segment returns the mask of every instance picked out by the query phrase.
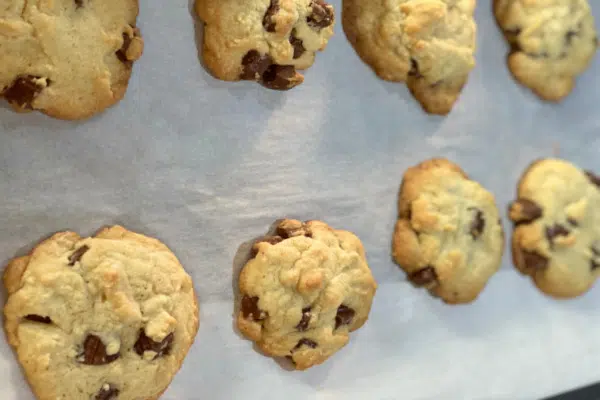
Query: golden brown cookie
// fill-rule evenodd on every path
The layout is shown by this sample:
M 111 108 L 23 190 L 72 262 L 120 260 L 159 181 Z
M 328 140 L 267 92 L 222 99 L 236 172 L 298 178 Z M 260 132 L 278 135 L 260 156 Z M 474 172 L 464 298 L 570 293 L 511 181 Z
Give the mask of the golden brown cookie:
M 597 49 L 598 43 L 593 16 L 587 0 L 494 0 L 494 9 L 497 20 L 512 48 L 508 60 L 509 68 L 516 79 L 536 93 L 540 98 L 550 101 L 560 101 L 571 92 L 575 84 L 575 78 L 589 66 Z
M 236 324 L 244 335 L 255 342 L 262 351 L 274 357 L 288 357 L 294 364 L 296 369 L 303 370 L 323 362 L 348 343 L 350 332 L 361 327 L 367 320 L 377 285 L 367 264 L 363 247 L 359 239 L 350 232 L 333 229 L 323 222 L 317 221 L 302 222 L 295 220 L 283 220 L 278 224 L 276 234 L 260 239 L 254 246 L 253 258 L 244 266 L 239 278 L 241 304 Z
M 459 166 L 445 159 L 430 159 L 410 168 L 405 173 L 401 186 L 398 205 L 399 215 L 393 238 L 393 257 L 406 273 L 412 284 L 424 287 L 447 303 L 467 303 L 476 299 L 491 277 L 500 267 L 504 246 L 504 234 L 494 196 L 478 183 L 470 179 Z
M 371 66 L 381 79 L 397 82 L 405 82 L 413 95 L 427 112 L 435 114 L 446 114 L 450 112 L 468 78 L 469 73 L 475 65 L 476 26 L 473 16 L 476 0 L 399 0 L 395 1 L 381 0 L 344 0 L 342 21 L 344 30 L 350 42 L 364 62 Z
M 589 290 L 600 274 L 600 214 L 598 210 L 600 206 L 600 178 L 591 172 L 587 172 L 566 161 L 557 159 L 543 159 L 535 162 L 525 171 L 519 182 L 517 192 L 517 200 L 510 205 L 510 218 L 515 224 L 512 240 L 513 263 L 522 273 L 531 276 L 537 287 L 545 293 L 558 298 L 568 298 L 578 296 Z
M 97 1 L 85 0 L 45 0 L 35 1 L 3 0 L 0 5 L 0 97 L 4 97 L 17 111 L 37 110 L 56 118 L 71 120 L 84 119 L 102 111 L 122 99 L 126 91 L 133 64 L 142 54 L 143 44 L 139 30 L 135 27 L 138 10 L 137 0 L 120 1 L 114 0 Z
M 321 0 L 196 0 L 196 11 L 204 23 L 203 59 L 207 67 L 217 78 L 228 81 L 249 80 L 257 81 L 267 88 L 278 90 L 288 90 L 302 83 L 304 78 L 297 70 L 307 69 L 313 64 L 316 52 L 324 50 L 330 37 L 333 35 L 334 13 L 333 7 Z
M 72 399 L 132 400 L 136 399 L 157 399 L 167 387 L 181 366 L 198 330 L 198 308 L 191 279 L 170 250 L 157 240 L 114 226 L 102 230 L 92 238 L 82 238 L 74 232 L 60 232 L 38 245 L 30 255 L 11 260 L 4 273 L 4 282 L 9 296 L 4 309 L 4 327 L 9 342 L 16 352 L 18 359 L 37 398 L 41 400 Z

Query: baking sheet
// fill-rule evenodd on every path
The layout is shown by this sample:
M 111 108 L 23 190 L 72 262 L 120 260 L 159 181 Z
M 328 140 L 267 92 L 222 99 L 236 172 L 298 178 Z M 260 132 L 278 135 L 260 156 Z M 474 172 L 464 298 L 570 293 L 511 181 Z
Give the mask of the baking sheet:
M 445 156 L 461 164 L 467 172 L 495 193 L 502 211 L 514 196 L 516 179 L 532 159 L 556 155 L 600 172 L 600 73 L 600 56 L 579 80 L 576 90 L 560 105 L 544 104 L 513 82 L 505 65 L 506 46 L 492 18 L 490 1 L 480 1 L 476 15 L 479 26 L 478 65 L 453 112 L 446 118 L 425 115 L 403 85 L 382 82 L 357 58 L 338 25 L 327 51 L 319 55 L 303 86 L 286 93 L 268 91 L 252 83 L 231 84 L 212 79 L 198 61 L 195 26 L 188 3 L 145 0 L 141 6 L 140 25 L 146 41 L 146 53 L 136 65 L 126 99 L 116 107 L 84 124 L 56 121 L 39 114 L 19 115 L 0 105 L 0 262 L 29 251 L 34 243 L 56 231 L 70 229 L 89 235 L 101 226 L 116 223 L 161 239 L 175 252 L 194 279 L 201 303 L 200 331 L 182 369 L 164 396 L 164 400 L 229 399 L 533 399 L 600 380 L 600 286 L 577 300 L 558 302 L 543 296 L 511 267 L 508 249 L 501 269 L 474 305 L 449 307 L 410 286 L 390 258 L 390 242 L 396 215 L 396 196 L 402 173 L 408 167 L 431 156 Z M 371 267 L 379 286 L 368 325 L 352 335 L 349 345 L 324 364 L 305 372 L 287 372 L 271 359 L 261 356 L 232 330 L 232 274 L 234 257 L 244 242 L 265 232 L 273 220 L 282 216 L 324 220 L 335 227 L 351 230 L 363 240 Z M 0 339 L 0 383 L 3 399 L 33 399 L 7 343 Z M 593 10 L 600 18 L 600 2 L 591 0 Z M 340 16 L 341 1 L 332 1 Z

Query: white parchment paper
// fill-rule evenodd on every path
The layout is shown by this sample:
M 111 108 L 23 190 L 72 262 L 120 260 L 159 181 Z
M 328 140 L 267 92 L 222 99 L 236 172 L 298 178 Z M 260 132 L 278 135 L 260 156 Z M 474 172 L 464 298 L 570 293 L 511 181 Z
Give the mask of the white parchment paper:
M 379 81 L 355 54 L 338 25 L 327 51 L 319 55 L 303 86 L 286 93 L 273 92 L 251 83 L 224 83 L 211 78 L 198 61 L 195 26 L 188 3 L 143 0 L 139 23 L 146 41 L 146 52 L 136 67 L 126 99 L 116 107 L 86 123 L 65 123 L 38 114 L 20 115 L 0 106 L 0 262 L 29 251 L 32 245 L 55 231 L 70 229 L 89 235 L 101 226 L 116 223 L 163 240 L 175 252 L 194 279 L 201 303 L 200 329 L 194 346 L 163 400 L 276 399 L 362 400 L 433 399 L 534 399 L 600 379 L 600 286 L 576 300 L 559 302 L 543 296 L 511 266 L 508 247 L 502 268 L 479 299 L 469 306 L 448 306 L 407 284 L 403 273 L 390 261 L 390 242 L 396 215 L 396 194 L 404 169 L 426 158 L 443 155 L 461 164 L 468 173 L 495 193 L 502 211 L 514 196 L 517 178 L 530 161 L 540 156 L 559 156 L 600 173 L 600 56 L 580 79 L 574 92 L 560 105 L 544 104 L 513 81 L 505 65 L 507 47 L 492 17 L 490 0 L 480 0 L 476 15 L 478 23 L 478 64 L 453 112 L 446 118 L 425 115 L 403 85 Z M 283 216 L 324 220 L 336 227 L 352 230 L 364 241 L 370 266 L 379 284 L 369 323 L 352 336 L 350 344 L 326 363 L 305 372 L 290 372 L 253 350 L 251 343 L 238 337 L 232 327 L 232 270 L 234 257 L 241 243 L 264 233 L 273 220 Z M 33 399 L 8 344 L 0 339 L 0 383 L 2 400 Z M 593 10 L 600 19 L 600 1 L 591 0 Z M 340 14 L 341 1 L 332 1 Z

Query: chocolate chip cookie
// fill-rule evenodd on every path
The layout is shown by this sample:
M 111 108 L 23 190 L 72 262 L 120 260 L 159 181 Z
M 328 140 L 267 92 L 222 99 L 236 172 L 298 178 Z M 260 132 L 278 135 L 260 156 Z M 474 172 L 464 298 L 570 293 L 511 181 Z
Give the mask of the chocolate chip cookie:
M 475 65 L 474 54 L 476 43 L 476 26 L 473 16 L 476 0 L 399 0 L 395 1 L 379 0 L 343 0 L 343 27 L 347 37 L 363 61 L 372 67 L 380 78 L 388 81 L 405 82 L 413 95 L 427 112 L 445 115 L 451 110 L 468 78 L 469 73 Z
M 445 159 L 430 159 L 407 170 L 402 181 L 399 198 L 399 215 L 393 238 L 393 257 L 406 273 L 408 278 L 414 285 L 427 288 L 432 295 L 439 296 L 446 304 L 467 303 L 475 300 L 493 274 L 499 269 L 504 248 L 504 234 L 494 196 L 475 181 L 471 180 L 459 166 Z
M 283 220 L 278 224 L 275 234 L 264 237 L 255 243 L 251 260 L 243 268 L 239 278 L 241 301 L 237 324 L 242 333 L 257 344 L 262 351 L 274 357 L 288 357 L 299 371 L 323 362 L 345 345 L 349 339 L 349 333 L 359 328 L 366 322 L 377 286 L 366 261 L 364 249 L 359 239 L 350 232 L 333 229 L 323 222 L 315 221 L 302 222 L 295 220 Z
M 203 58 L 207 67 L 217 78 L 228 81 L 249 80 L 258 82 L 268 88 L 278 90 L 288 90 L 302 83 L 305 78 L 296 70 L 305 70 L 313 64 L 316 52 L 324 49 L 333 33 L 334 17 L 334 8 L 321 0 L 196 0 L 196 9 L 199 16 L 204 22 Z
M 513 262 L 522 273 L 531 276 L 537 287 L 545 293 L 558 298 L 567 298 L 581 295 L 591 287 L 600 274 L 600 191 L 600 177 L 591 172 L 582 170 L 567 161 L 556 159 L 544 159 L 535 162 L 525 171 L 518 184 L 517 199 L 510 206 L 510 218 L 515 224 L 512 241 Z
M 198 308 L 191 279 L 170 250 L 157 240 L 114 226 L 102 230 L 92 238 L 82 238 L 74 232 L 58 233 L 37 246 L 30 255 L 13 259 L 4 272 L 4 282 L 9 295 L 4 310 L 4 327 L 9 342 L 14 348 L 33 391 L 39 400 L 74 399 L 128 400 L 139 399 L 158 399 L 180 367 L 195 337 L 198 327 Z
M 495 15 L 499 24 L 511 46 L 511 52 L 508 58 L 508 65 L 515 78 L 522 84 L 528 87 L 542 99 L 550 101 L 559 101 L 568 95 L 574 87 L 576 77 L 588 67 L 596 51 L 598 43 L 593 17 L 587 0 L 547 0 L 543 1 L 525 0 L 494 0 Z
M 118 1 L 114 0 L 98 1 L 82 0 L 28 1 L 4 0 L 0 9 L 0 96 L 4 98 L 18 111 L 38 110 L 55 118 L 74 120 L 87 118 L 118 102 L 125 94 L 132 69 L 133 62 L 142 55 L 143 41 L 135 25 L 138 12 L 137 0 Z

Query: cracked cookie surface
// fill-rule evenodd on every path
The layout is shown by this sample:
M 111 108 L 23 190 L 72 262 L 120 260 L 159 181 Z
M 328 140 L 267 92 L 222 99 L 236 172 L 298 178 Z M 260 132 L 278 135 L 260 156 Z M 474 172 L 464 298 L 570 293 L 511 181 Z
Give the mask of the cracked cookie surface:
M 504 234 L 494 196 L 478 183 L 469 179 L 460 167 L 445 159 L 430 159 L 410 168 L 405 173 L 401 186 L 398 205 L 399 215 L 393 237 L 392 250 L 394 259 L 406 273 L 409 280 L 415 285 L 424 287 L 447 303 L 466 303 L 475 300 L 493 274 L 499 269 L 504 248 Z
M 137 399 L 157 399 L 167 387 L 184 360 L 198 330 L 198 309 L 191 279 L 168 248 L 157 240 L 115 226 L 101 230 L 92 238 L 82 238 L 74 232 L 57 233 L 37 246 L 29 255 L 11 260 L 4 273 L 4 283 L 8 292 L 8 299 L 4 309 L 4 327 L 9 342 L 16 351 L 18 359 L 37 398 L 41 400 L 72 399 L 132 400 Z
M 556 159 L 543 159 L 535 162 L 525 171 L 519 182 L 517 192 L 517 200 L 511 204 L 509 212 L 510 218 L 515 224 L 512 240 L 513 263 L 523 273 L 531 276 L 537 287 L 545 293 L 558 298 L 574 297 L 585 293 L 593 284 L 600 274 L 600 178 L 591 172 L 584 171 L 567 161 Z
M 360 57 L 371 66 L 380 78 L 388 81 L 405 82 L 413 95 L 428 113 L 447 114 L 451 110 L 468 78 L 469 73 L 475 65 L 474 53 L 476 45 L 476 25 L 473 18 L 475 0 L 344 0 L 342 20 L 346 35 Z
M 559 101 L 571 92 L 575 84 L 575 79 L 590 65 L 598 46 L 597 35 L 590 6 L 586 0 L 494 0 L 494 7 L 496 18 L 512 48 L 508 61 L 509 68 L 517 81 L 529 88 L 541 98 L 550 101 Z
M 345 345 L 349 339 L 349 333 L 361 327 L 367 320 L 377 285 L 367 264 L 362 243 L 355 235 L 347 231 L 335 230 L 321 221 L 309 221 L 305 223 L 295 220 L 283 220 L 278 224 L 276 234 L 258 239 L 253 248 L 253 257 L 243 268 L 239 278 L 241 302 L 237 322 L 239 328 L 244 335 L 255 342 L 263 352 L 276 357 L 288 357 L 294 364 L 296 369 L 303 370 L 323 362 Z
M 333 33 L 334 17 L 333 7 L 322 0 L 250 0 L 246 1 L 226 0 L 196 0 L 196 12 L 204 22 L 203 61 L 216 78 L 228 81 L 249 80 L 257 81 L 267 88 L 278 90 L 288 90 L 302 83 L 304 78 L 297 70 L 307 69 L 313 64 L 316 52 L 324 50 Z
M 87 118 L 118 102 L 125 94 L 131 73 L 133 62 L 141 56 L 143 49 L 143 41 L 135 24 L 138 11 L 137 0 L 122 1 L 72 0 L 0 0 L 0 58 L 2 62 L 0 69 L 0 97 L 4 97 L 17 111 L 38 110 L 50 116 L 61 119 L 74 120 Z

